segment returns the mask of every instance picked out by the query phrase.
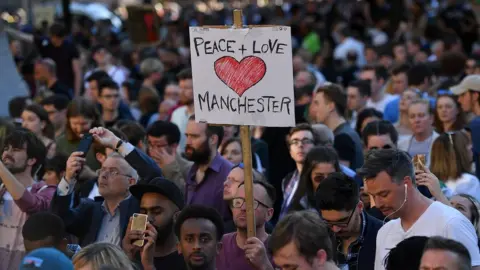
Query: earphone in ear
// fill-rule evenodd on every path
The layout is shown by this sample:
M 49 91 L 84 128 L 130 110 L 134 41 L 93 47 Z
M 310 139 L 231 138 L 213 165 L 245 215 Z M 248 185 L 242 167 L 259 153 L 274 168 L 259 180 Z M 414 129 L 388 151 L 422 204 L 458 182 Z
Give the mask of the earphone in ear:
M 405 199 L 406 201 L 407 191 L 407 184 L 404 184 L 405 192 Z

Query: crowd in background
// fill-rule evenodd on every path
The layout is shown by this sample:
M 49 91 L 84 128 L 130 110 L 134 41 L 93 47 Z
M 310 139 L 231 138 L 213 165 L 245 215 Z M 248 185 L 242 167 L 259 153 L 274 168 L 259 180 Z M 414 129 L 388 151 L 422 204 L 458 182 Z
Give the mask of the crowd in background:
M 242 5 L 245 24 L 291 25 L 296 126 L 292 128 L 251 127 L 255 237 L 247 237 L 243 156 L 238 126 L 211 125 L 195 122 L 193 74 L 190 65 L 188 26 L 232 24 L 232 3 L 221 10 L 202 11 L 187 6 L 177 19 L 167 8 L 160 18 L 160 40 L 152 46 L 135 46 L 125 30 L 114 29 L 107 21 L 91 22 L 75 18 L 71 32 L 60 22 L 30 32 L 10 27 L 4 29 L 10 36 L 10 50 L 20 73 L 29 87 L 30 95 L 13 98 L 9 103 L 10 118 L 0 119 L 0 141 L 2 152 L 0 167 L 0 270 L 21 269 L 243 269 L 359 269 L 480 269 L 480 42 L 476 15 L 467 1 L 326 0 L 319 2 L 287 2 L 277 6 L 260 7 L 255 4 Z M 132 230 L 132 216 L 143 213 L 149 217 L 145 230 Z M 93 137 L 91 148 L 81 151 L 85 137 Z

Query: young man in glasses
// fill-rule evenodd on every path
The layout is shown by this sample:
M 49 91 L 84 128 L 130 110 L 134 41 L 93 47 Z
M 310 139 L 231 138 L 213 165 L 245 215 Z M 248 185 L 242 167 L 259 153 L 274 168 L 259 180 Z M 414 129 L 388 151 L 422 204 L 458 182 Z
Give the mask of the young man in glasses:
M 321 214 L 323 219 L 336 235 L 337 243 L 332 246 L 337 247 L 336 252 L 336 257 L 341 268 L 348 266 L 348 269 L 374 269 L 377 231 L 382 227 L 383 223 L 379 220 L 367 214 L 364 210 L 363 204 L 360 200 L 359 189 L 357 183 L 351 178 L 341 173 L 332 173 L 319 184 L 315 196 L 318 210 Z
M 267 254 L 267 244 L 270 236 L 265 230 L 265 224 L 272 218 L 274 210 L 273 206 L 275 202 L 276 192 L 274 187 L 267 183 L 262 181 L 254 180 L 253 185 L 254 210 L 256 230 L 256 237 L 247 238 L 247 217 L 246 219 L 245 188 L 242 182 L 239 187 L 235 196 L 231 201 L 231 208 L 234 222 L 237 228 L 236 232 L 225 234 L 222 239 L 222 249 L 218 255 L 216 263 L 217 269 L 244 270 L 274 270 L 271 261 L 271 255 Z

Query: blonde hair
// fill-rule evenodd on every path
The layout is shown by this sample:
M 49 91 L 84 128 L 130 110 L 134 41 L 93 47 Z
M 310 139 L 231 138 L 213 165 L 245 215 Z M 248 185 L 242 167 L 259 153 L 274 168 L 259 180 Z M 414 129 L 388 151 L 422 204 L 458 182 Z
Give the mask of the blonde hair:
M 74 257 L 72 261 L 75 269 L 79 269 L 88 265 L 94 270 L 99 270 L 103 266 L 110 266 L 118 268 L 124 270 L 133 270 L 135 269 L 126 254 L 117 246 L 113 244 L 109 243 L 94 243 L 80 250 Z

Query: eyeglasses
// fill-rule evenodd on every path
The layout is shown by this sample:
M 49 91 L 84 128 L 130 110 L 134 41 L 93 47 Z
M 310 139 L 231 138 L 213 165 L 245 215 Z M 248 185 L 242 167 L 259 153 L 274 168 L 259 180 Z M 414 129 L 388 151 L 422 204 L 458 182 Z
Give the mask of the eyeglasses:
M 231 204 L 233 208 L 242 208 L 245 202 L 245 199 L 243 198 L 234 198 L 233 200 L 232 198 Z M 255 210 L 261 205 L 266 208 L 271 208 L 271 207 L 259 201 L 254 199 L 253 203 L 253 207 Z
M 299 139 L 295 139 L 291 141 L 290 140 L 290 145 L 292 145 L 299 146 L 300 144 L 305 145 L 309 145 L 313 144 L 313 140 L 312 139 L 304 138 L 305 139 L 297 140 Z
M 157 149 L 163 148 L 169 145 L 167 144 L 154 144 L 150 142 L 147 141 L 147 147 Z
M 369 150 L 373 150 L 384 149 L 392 149 L 393 147 L 391 145 L 387 144 L 385 145 L 380 148 L 376 146 L 370 148 Z
M 132 176 L 130 175 L 125 174 L 121 174 L 121 173 L 114 169 L 104 168 L 100 168 L 102 169 L 98 169 L 96 172 L 98 176 L 103 176 L 107 178 L 111 177 L 115 177 L 119 175 L 122 176 L 132 178 Z
M 332 222 L 328 221 L 324 219 L 325 223 L 330 227 L 336 226 L 337 227 L 347 227 L 351 220 L 355 212 L 356 206 L 355 207 L 351 212 L 349 216 L 347 221 L 343 222 L 336 222 L 338 221 Z

